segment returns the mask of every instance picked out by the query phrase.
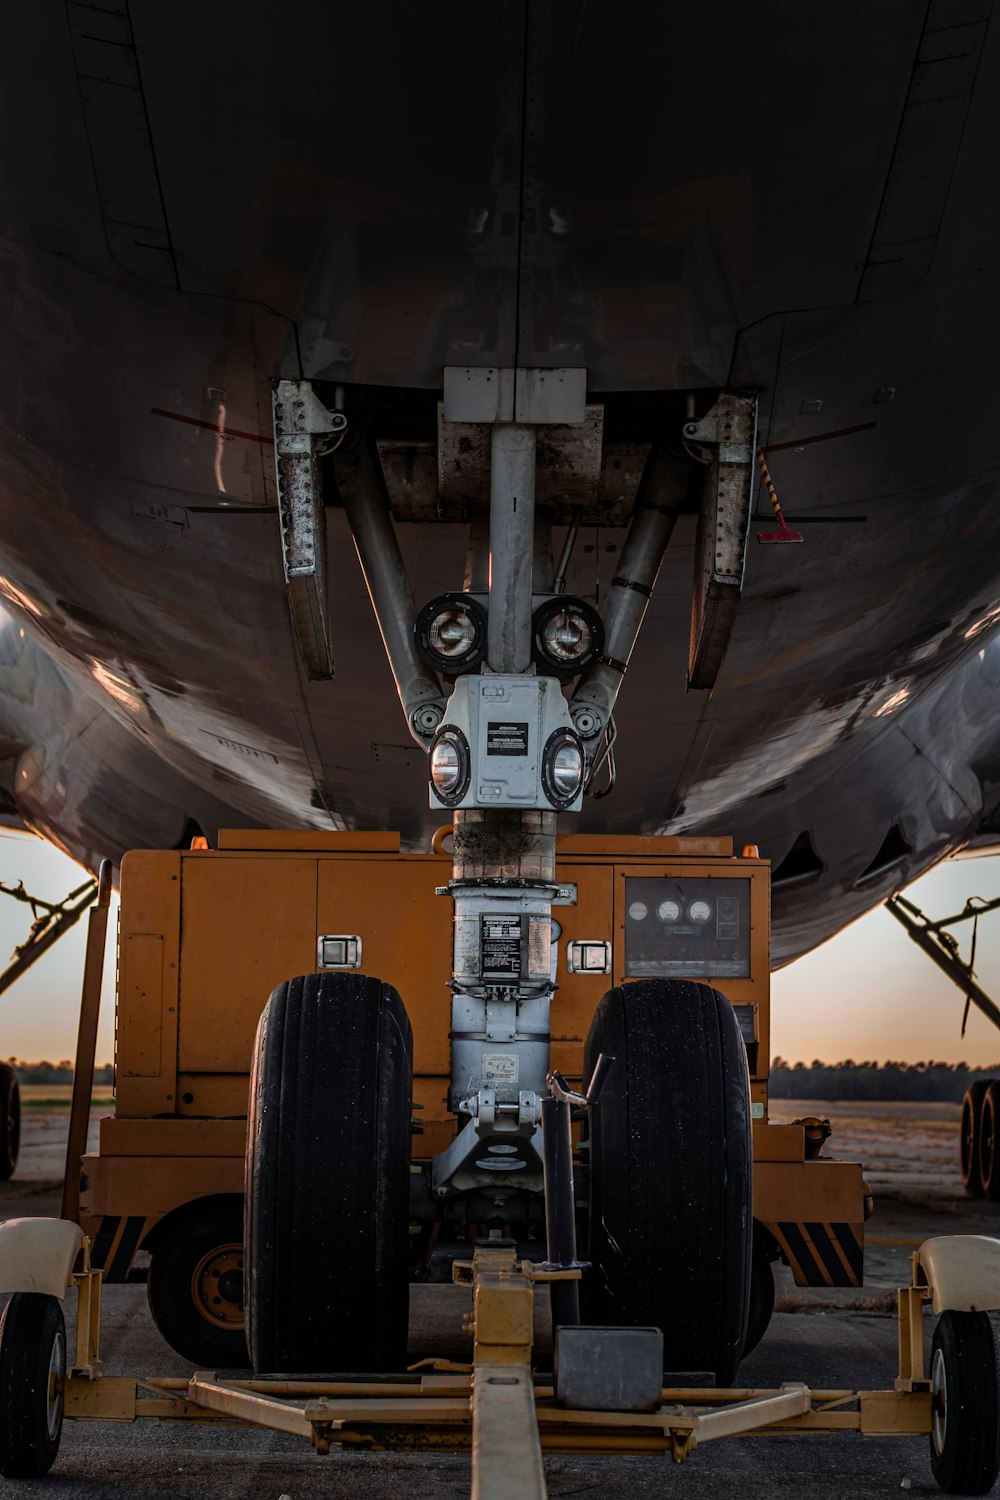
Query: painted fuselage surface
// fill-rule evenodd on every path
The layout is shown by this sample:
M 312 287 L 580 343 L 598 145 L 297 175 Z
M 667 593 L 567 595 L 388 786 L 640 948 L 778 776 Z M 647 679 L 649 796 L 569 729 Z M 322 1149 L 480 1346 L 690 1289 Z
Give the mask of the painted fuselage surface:
M 308 681 L 290 627 L 274 492 L 271 384 L 282 375 L 345 388 L 348 412 L 371 412 L 389 391 L 404 440 L 408 391 L 416 424 L 446 365 L 587 366 L 590 396 L 649 443 L 660 394 L 754 389 L 773 480 L 805 543 L 762 547 L 754 533 L 772 527 L 765 494 L 751 536 L 742 604 L 720 680 L 712 693 L 685 691 L 695 517 L 678 522 L 618 703 L 618 786 L 577 820 L 581 831 L 726 830 L 776 862 L 774 955 L 781 962 L 817 943 L 951 850 L 992 841 L 997 828 L 1000 573 L 997 172 L 1000 39 L 979 7 L 958 3 L 694 8 L 502 0 L 490 6 L 285 3 L 40 2 L 20 13 L 3 53 L 0 215 L 0 585 L 9 614 L 0 637 L 5 815 L 29 821 L 86 862 L 229 824 L 393 827 L 418 844 L 441 819 L 427 810 L 425 757 L 408 737 L 337 496 L 327 507 L 334 680 Z M 469 516 L 396 515 L 417 604 L 462 585 Z M 625 534 L 619 525 L 583 526 L 566 588 L 601 605 Z

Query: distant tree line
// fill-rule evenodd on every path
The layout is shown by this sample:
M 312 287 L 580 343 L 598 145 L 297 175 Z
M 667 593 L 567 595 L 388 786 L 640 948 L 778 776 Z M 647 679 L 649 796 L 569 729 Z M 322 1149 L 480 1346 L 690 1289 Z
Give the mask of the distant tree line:
M 15 1070 L 19 1083 L 26 1085 L 60 1085 L 72 1083 L 74 1074 L 74 1064 L 66 1058 L 55 1064 L 47 1060 L 28 1062 L 12 1057 L 6 1060 Z M 95 1066 L 94 1079 L 95 1085 L 114 1085 L 114 1068 L 111 1063 Z
M 975 1080 L 1000 1077 L 1000 1064 L 975 1069 L 964 1062 L 951 1064 L 933 1061 L 910 1063 L 843 1060 L 832 1064 L 814 1060 L 809 1066 L 801 1062 L 791 1065 L 779 1057 L 772 1062 L 769 1093 L 772 1098 L 847 1100 L 952 1101 L 961 1102 L 966 1090 Z

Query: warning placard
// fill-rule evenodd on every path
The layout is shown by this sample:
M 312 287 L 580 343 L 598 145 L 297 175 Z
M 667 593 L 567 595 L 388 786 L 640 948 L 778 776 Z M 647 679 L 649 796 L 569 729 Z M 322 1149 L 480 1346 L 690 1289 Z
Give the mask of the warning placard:
M 521 916 L 482 914 L 481 919 L 481 969 L 483 979 L 518 980 L 521 970 Z
M 487 721 L 487 755 L 528 755 L 528 732 L 529 726 L 527 722 Z

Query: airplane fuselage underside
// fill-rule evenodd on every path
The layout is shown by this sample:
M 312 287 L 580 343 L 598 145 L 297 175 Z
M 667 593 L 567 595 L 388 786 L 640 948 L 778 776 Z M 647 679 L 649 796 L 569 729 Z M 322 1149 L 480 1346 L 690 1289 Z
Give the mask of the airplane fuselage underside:
M 601 607 L 611 588 L 636 496 L 658 444 L 693 475 L 616 705 L 618 781 L 613 796 L 586 802 L 580 831 L 725 831 L 755 842 L 775 861 L 775 958 L 803 952 L 950 850 L 995 836 L 998 538 L 996 205 L 991 114 L 1000 50 L 978 8 L 843 5 L 820 17 L 785 3 L 760 13 L 643 12 L 641 20 L 543 0 L 405 11 L 396 6 L 163 6 L 117 0 L 99 9 L 72 1 L 25 12 L 4 57 L 3 356 L 0 360 L 0 587 L 11 611 L 1 639 L 7 817 L 27 819 L 86 860 L 228 823 L 398 828 L 416 844 L 442 819 L 426 809 L 426 757 L 406 731 L 331 468 L 325 515 L 332 680 L 313 680 L 290 616 L 277 510 L 270 386 L 278 378 L 311 382 L 376 454 L 417 605 L 464 584 L 489 472 L 474 449 L 450 449 L 438 407 L 444 369 L 585 369 L 592 426 L 538 468 L 549 567 L 577 525 L 564 591 Z M 754 489 L 740 605 L 714 687 L 688 689 L 691 605 L 699 543 L 699 459 L 681 441 L 688 408 L 700 420 L 725 393 L 749 393 L 779 501 L 802 545 L 760 545 L 756 533 L 775 529 L 766 492 Z

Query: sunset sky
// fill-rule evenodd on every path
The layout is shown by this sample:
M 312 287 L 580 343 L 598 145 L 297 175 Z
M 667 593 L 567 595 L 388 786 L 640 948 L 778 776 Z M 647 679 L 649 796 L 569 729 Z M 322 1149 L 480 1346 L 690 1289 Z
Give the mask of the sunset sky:
M 973 1008 L 964 1041 L 959 1034 L 963 999 L 885 911 L 878 908 L 814 952 L 773 976 L 772 1051 L 790 1061 L 861 1059 L 968 1061 L 975 1064 L 1000 1063 L 1000 1034 Z M 57 1061 L 74 1052 L 86 918 L 0 999 L 0 1055 Z M 30 893 L 58 901 L 83 878 L 77 866 L 52 847 L 29 835 L 0 834 L 0 880 L 11 886 L 22 878 Z M 909 888 L 911 897 L 934 917 L 959 910 L 968 895 L 1000 896 L 1000 857 L 948 862 Z M 981 983 L 1000 1000 L 1000 912 L 981 921 L 976 968 Z M 29 931 L 29 908 L 0 896 L 0 967 Z M 98 1052 L 99 1062 L 113 1057 L 114 900 Z M 963 953 L 968 953 L 969 927 L 959 930 Z

